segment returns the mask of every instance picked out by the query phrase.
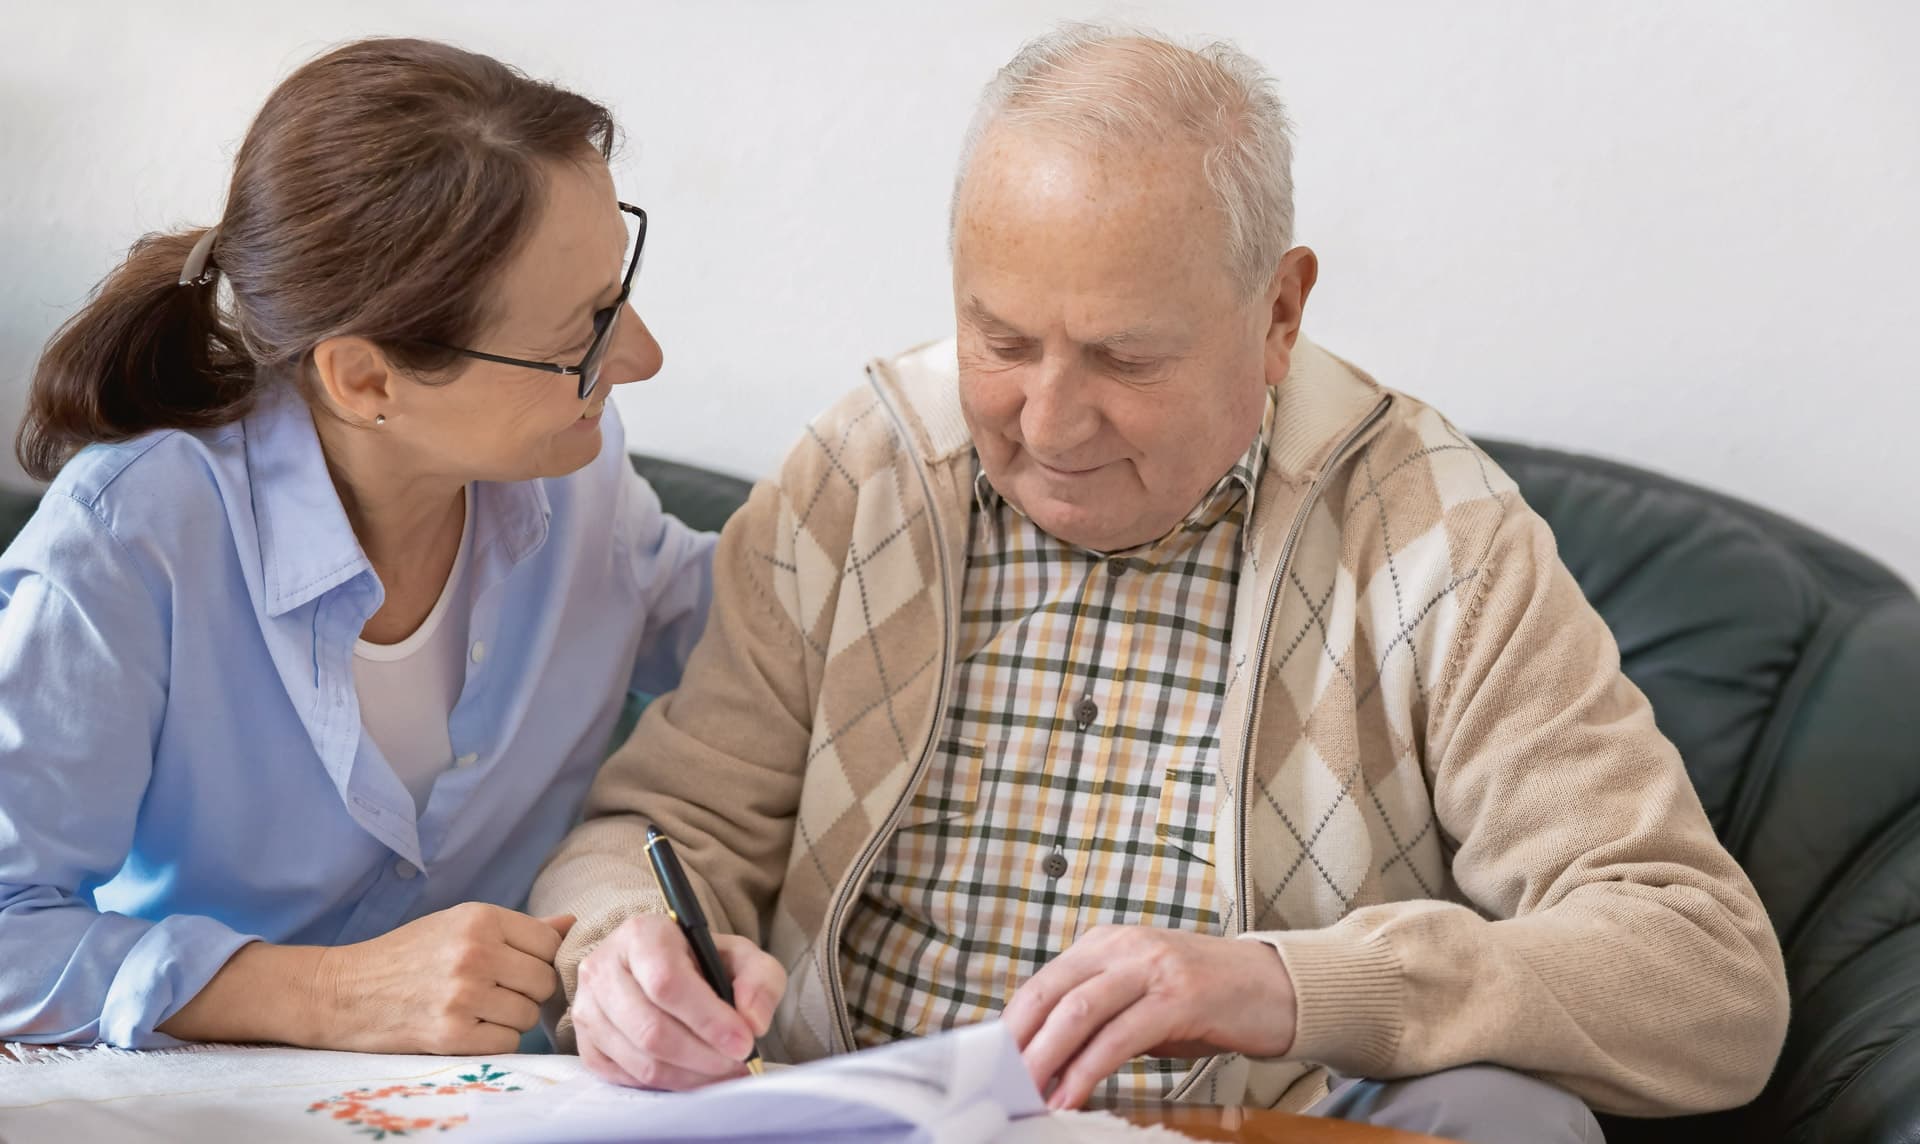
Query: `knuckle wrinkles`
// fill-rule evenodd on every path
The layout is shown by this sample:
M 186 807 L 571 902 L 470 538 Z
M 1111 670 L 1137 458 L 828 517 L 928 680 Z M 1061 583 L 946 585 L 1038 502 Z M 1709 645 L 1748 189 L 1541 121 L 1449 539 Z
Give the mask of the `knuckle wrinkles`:
M 669 1008 L 682 1004 L 687 998 L 687 989 L 682 976 L 657 963 L 648 965 L 642 978 L 643 988 L 648 995 Z
M 637 1024 L 630 1032 L 630 1038 L 637 1047 L 654 1056 L 660 1055 L 666 1040 L 666 1035 L 661 1023 L 653 1020 L 646 1020 Z

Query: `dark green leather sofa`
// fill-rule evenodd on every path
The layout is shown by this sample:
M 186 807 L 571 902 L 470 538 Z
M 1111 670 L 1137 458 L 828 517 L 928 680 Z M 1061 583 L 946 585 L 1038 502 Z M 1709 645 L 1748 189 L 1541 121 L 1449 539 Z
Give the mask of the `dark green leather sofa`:
M 1920 600 L 1885 567 L 1800 525 L 1744 503 L 1623 465 L 1552 451 L 1485 442 L 1555 529 L 1563 556 L 1620 641 L 1627 671 L 1650 697 L 1662 728 L 1678 744 L 1713 823 L 1756 883 L 1784 943 L 1796 1009 L 1785 1053 L 1768 1091 L 1751 1106 L 1731 1113 L 1667 1121 L 1607 1121 L 1610 1141 L 1776 1141 L 1920 1142 Z M 635 458 L 670 510 L 696 526 L 717 529 L 746 496 L 748 482 L 669 462 Z M 0 541 L 11 537 L 33 499 L 0 494 Z
M 1920 1141 L 1920 700 L 1920 603 L 1891 570 L 1796 523 L 1742 502 L 1623 465 L 1546 450 L 1483 441 L 1553 528 L 1565 561 L 1618 638 L 1626 671 L 1649 696 L 1662 730 L 1677 744 L 1713 824 L 1754 881 L 1783 942 L 1795 1011 L 1786 1048 L 1767 1092 L 1749 1108 L 1713 1117 L 1606 1124 L 1611 1141 Z

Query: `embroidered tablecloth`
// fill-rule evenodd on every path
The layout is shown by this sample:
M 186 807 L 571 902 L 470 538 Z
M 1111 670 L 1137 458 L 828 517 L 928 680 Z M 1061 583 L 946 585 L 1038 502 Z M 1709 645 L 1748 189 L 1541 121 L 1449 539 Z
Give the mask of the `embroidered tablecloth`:
M 75 1050 L 12 1046 L 21 1063 L 0 1059 L 0 1144 L 141 1140 L 334 1142 L 443 1139 L 449 1144 L 528 1141 L 702 1140 L 910 1140 L 957 1144 L 1182 1140 L 1163 1130 L 1137 1129 L 1104 1114 L 1034 1115 L 1042 1109 L 1008 1036 L 994 1025 L 978 1027 L 730 1083 L 687 1096 L 640 1092 L 603 1084 L 574 1056 L 512 1055 L 465 1058 L 374 1055 L 249 1046 L 205 1046 L 141 1054 L 103 1047 Z

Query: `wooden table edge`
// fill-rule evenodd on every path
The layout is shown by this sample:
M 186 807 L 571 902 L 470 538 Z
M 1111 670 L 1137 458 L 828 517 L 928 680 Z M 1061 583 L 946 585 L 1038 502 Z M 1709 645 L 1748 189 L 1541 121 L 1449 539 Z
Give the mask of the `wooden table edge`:
M 1245 1144 L 1447 1144 L 1439 1138 L 1393 1129 L 1261 1109 L 1181 1105 L 1137 1106 L 1117 1110 L 1115 1114 L 1138 1126 L 1166 1128 L 1199 1140 L 1241 1142 Z

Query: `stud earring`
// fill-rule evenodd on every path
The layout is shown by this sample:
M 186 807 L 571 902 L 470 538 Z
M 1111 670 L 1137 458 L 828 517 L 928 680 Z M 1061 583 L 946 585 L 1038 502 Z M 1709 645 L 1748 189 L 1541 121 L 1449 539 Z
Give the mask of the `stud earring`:
M 378 414 L 374 420 L 375 427 L 382 426 L 386 423 L 387 419 L 384 414 Z

